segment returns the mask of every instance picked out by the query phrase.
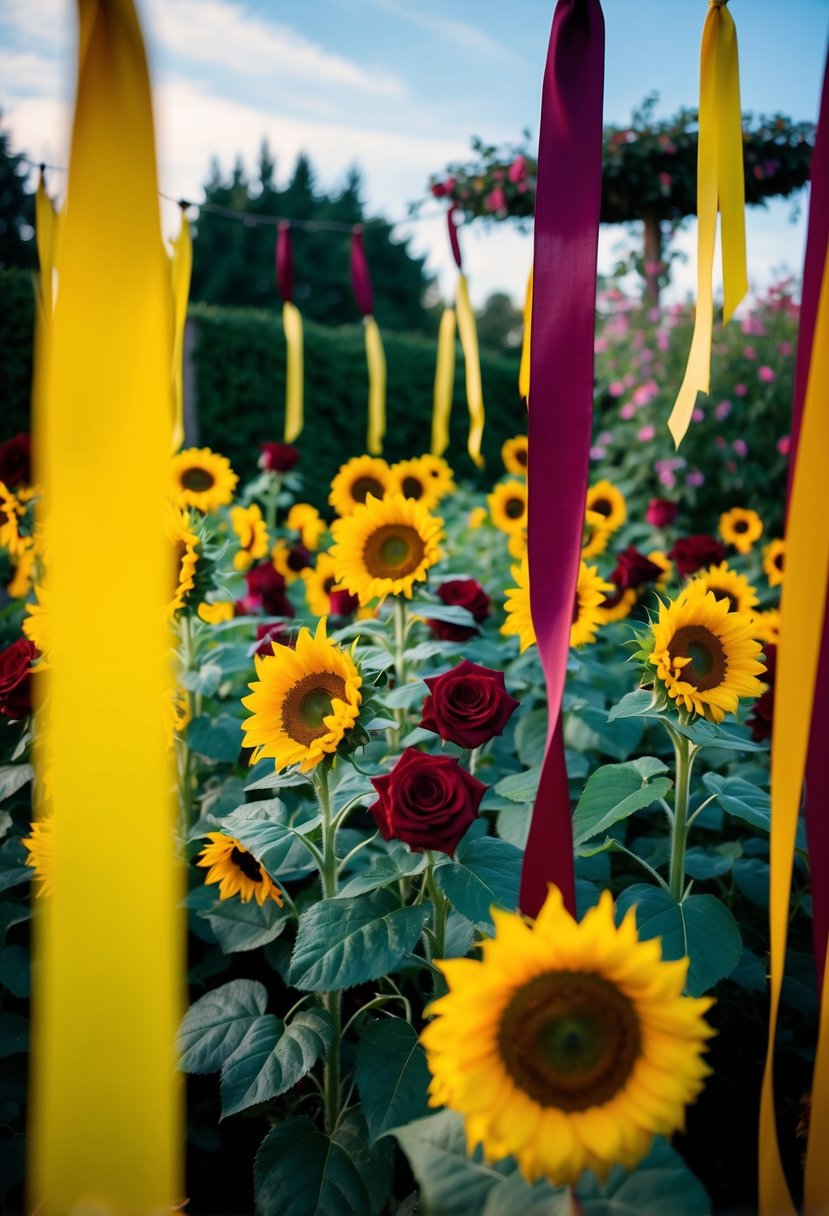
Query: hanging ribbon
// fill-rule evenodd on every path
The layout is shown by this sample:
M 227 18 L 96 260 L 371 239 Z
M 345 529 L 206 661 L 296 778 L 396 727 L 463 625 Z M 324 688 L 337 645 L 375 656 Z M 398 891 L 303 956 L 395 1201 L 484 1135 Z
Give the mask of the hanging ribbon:
M 132 0 L 79 0 L 79 61 L 67 193 L 57 252 L 58 281 L 45 378 L 38 376 L 34 426 L 36 471 L 48 515 L 50 667 L 37 730 L 47 753 L 53 832 L 54 894 L 43 900 L 35 928 L 33 1085 L 28 1208 L 51 1216 L 94 1211 L 120 1216 L 169 1211 L 181 1201 L 182 1085 L 174 1070 L 174 1037 L 180 1018 L 185 970 L 182 875 L 174 854 L 173 770 L 163 727 L 163 695 L 169 684 L 170 638 L 163 619 L 170 592 L 171 553 L 163 531 L 169 475 L 173 319 L 169 267 L 160 230 L 151 97 L 142 36 Z M 92 657 L 82 638 L 96 639 Z
M 449 445 L 449 427 L 454 387 L 455 361 L 456 311 L 451 307 L 446 307 L 441 318 L 438 336 L 436 368 L 433 395 L 433 407 L 431 441 L 431 455 L 442 456 Z
M 723 325 L 727 324 L 748 289 L 746 269 L 743 149 L 736 28 L 724 0 L 711 0 L 704 26 L 701 45 L 697 199 L 698 229 L 696 318 L 686 372 L 667 425 L 678 449 L 690 423 L 698 392 L 709 393 L 713 314 L 713 292 L 712 283 L 717 211 L 721 214 L 722 267 L 724 292 Z
M 485 464 L 481 449 L 485 418 L 479 350 L 476 323 L 469 296 L 467 279 L 463 271 L 462 258 L 454 216 L 455 208 L 451 207 L 447 215 L 447 221 L 451 250 L 459 272 L 455 303 L 458 333 L 464 357 L 466 395 L 470 422 L 467 445 L 469 455 L 478 468 Z
M 523 313 L 523 329 L 522 346 L 519 373 L 519 393 L 526 403 L 529 396 L 532 310 L 533 272 L 531 267 L 528 278 Z
M 173 366 L 174 420 L 172 448 L 174 453 L 180 449 L 184 441 L 184 406 L 183 383 L 184 343 L 192 264 L 192 234 L 184 203 L 181 207 L 181 224 L 179 234 L 173 244 L 171 267 L 174 330 L 173 335 Z
M 50 319 L 53 311 L 53 278 L 58 222 L 58 216 L 52 199 L 47 193 L 43 167 L 41 167 L 35 198 L 35 234 L 39 265 L 38 291 L 39 305 L 45 319 Z
M 805 1212 L 813 1214 L 829 1210 L 829 1058 L 829 992 L 826 979 L 829 882 L 829 787 L 822 753 L 829 728 L 829 667 L 826 650 L 829 643 L 829 613 L 826 605 L 829 574 L 829 530 L 822 509 L 825 454 L 829 449 L 829 142 L 829 67 L 827 63 L 814 153 L 792 420 L 792 446 L 786 528 L 786 570 L 781 600 L 782 620 L 775 684 L 775 708 L 772 747 L 772 823 L 770 847 L 770 1004 L 768 1049 L 761 1097 L 759 1159 L 760 1208 L 764 1216 L 795 1213 L 781 1161 L 776 1127 L 773 1073 L 775 1038 L 784 968 L 794 846 L 805 771 L 805 797 L 813 908 L 814 949 L 821 1004 L 818 1046 L 813 1079 L 805 1180 Z M 815 594 L 815 588 L 824 589 L 823 603 Z
M 350 267 L 353 295 L 357 306 L 364 320 L 365 344 L 369 381 L 367 449 L 370 454 L 382 453 L 386 424 L 386 360 L 380 331 L 373 314 L 373 290 L 364 247 L 362 226 L 356 225 L 352 231 Z
M 548 882 L 557 884 L 571 913 L 575 908 L 571 813 L 561 722 L 561 706 L 581 549 L 592 419 L 595 309 L 602 156 L 602 114 L 604 59 L 604 23 L 600 0 L 557 0 L 543 83 L 539 145 L 534 242 L 528 473 L 528 547 L 532 617 L 547 685 L 548 727 L 537 800 L 534 807 L 521 878 L 520 905 L 525 914 L 536 915 L 546 896 Z
M 279 290 L 283 300 L 283 328 L 286 346 L 286 396 L 284 434 L 284 443 L 292 443 L 302 432 L 304 421 L 303 352 L 303 327 L 301 315 L 293 302 L 294 280 L 294 267 L 290 223 L 282 220 L 278 227 L 276 249 L 276 277 Z

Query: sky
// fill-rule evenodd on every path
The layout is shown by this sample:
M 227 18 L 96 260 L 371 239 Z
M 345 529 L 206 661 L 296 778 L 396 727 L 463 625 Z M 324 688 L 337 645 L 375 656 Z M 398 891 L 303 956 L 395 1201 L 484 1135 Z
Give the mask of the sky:
M 238 155 L 252 172 L 264 137 L 277 161 L 277 180 L 286 180 L 300 151 L 309 154 L 321 186 L 337 188 L 351 165 L 360 166 L 368 208 L 390 219 L 404 219 L 410 203 L 425 197 L 429 174 L 468 157 L 470 137 L 478 134 L 490 143 L 519 142 L 524 128 L 535 138 L 553 0 L 236 0 L 137 0 L 150 55 L 155 97 L 160 189 L 173 197 L 199 198 L 213 156 L 227 172 Z M 70 0 L 0 0 L 0 112 L 16 148 L 37 161 L 66 166 L 74 73 L 74 3 Z M 606 27 L 605 121 L 626 122 L 648 92 L 658 91 L 660 117 L 698 102 L 699 42 L 707 5 L 704 0 L 604 0 Z M 729 7 L 737 25 L 743 111 L 783 113 L 797 120 L 815 120 L 829 34 L 829 0 L 732 0 Z M 477 222 L 464 228 L 461 239 L 474 304 L 498 289 L 521 301 L 531 257 L 531 236 L 512 225 Z M 799 275 L 805 234 L 805 196 L 798 208 L 786 200 L 747 210 L 748 275 L 754 291 L 788 271 Z M 394 236 L 411 238 L 413 251 L 424 255 L 445 296 L 452 291 L 455 275 L 440 207 L 429 202 L 420 221 L 401 224 Z M 695 224 L 676 241 L 689 260 L 677 269 L 671 294 L 681 298 L 692 291 L 694 275 Z M 609 271 L 625 233 L 620 227 L 605 227 L 600 236 L 600 269 Z M 165 203 L 161 216 L 168 236 L 177 229 L 176 207 Z M 49 185 L 60 194 L 64 175 L 54 173 Z

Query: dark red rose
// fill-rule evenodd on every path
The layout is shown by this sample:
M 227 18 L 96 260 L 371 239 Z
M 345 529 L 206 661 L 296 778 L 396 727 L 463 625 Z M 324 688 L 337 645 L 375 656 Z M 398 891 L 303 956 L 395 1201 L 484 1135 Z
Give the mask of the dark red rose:
M 254 655 L 271 656 L 273 652 L 271 643 L 293 647 L 294 645 L 289 631 L 283 622 L 278 622 L 273 624 L 257 626 L 257 644 L 253 651 Z
M 490 610 L 490 599 L 484 589 L 475 579 L 447 579 L 437 590 L 437 595 L 447 605 L 456 605 L 467 609 L 478 624 L 485 620 Z M 428 620 L 427 623 L 434 634 L 443 641 L 465 641 L 474 635 L 479 631 L 474 627 L 468 627 L 437 620 Z
M 676 519 L 678 512 L 678 504 L 666 499 L 651 499 L 648 504 L 645 515 L 646 521 L 655 528 L 662 528 L 670 525 Z
M 765 643 L 763 647 L 766 666 L 766 672 L 763 678 L 768 684 L 767 688 L 756 701 L 747 722 L 755 741 L 759 742 L 772 737 L 776 662 L 776 655 L 777 647 L 772 643 Z
M 462 768 L 456 758 L 444 755 L 434 756 L 407 747 L 389 775 L 371 779 L 380 799 L 369 808 L 384 839 L 400 839 L 414 851 L 435 850 L 451 855 L 477 815 L 480 802 L 487 787 Z
M 633 546 L 629 545 L 626 550 L 617 555 L 617 565 L 610 577 L 615 584 L 622 589 L 637 588 L 641 587 L 648 583 L 657 581 L 664 573 L 663 569 L 648 559 Z
M 724 546 L 714 538 L 708 535 L 695 535 L 688 537 L 680 538 L 669 552 L 668 556 L 676 562 L 678 573 L 682 576 L 689 576 L 701 569 L 725 561 L 726 555 Z
M 0 479 L 10 488 L 31 483 L 31 448 L 30 437 L 29 433 L 21 433 L 0 444 Z
M 39 653 L 33 643 L 26 638 L 21 638 L 0 652 L 0 714 L 12 720 L 18 720 L 26 717 L 32 711 L 30 666 Z
M 506 691 L 503 672 L 481 666 L 467 660 L 463 661 L 447 673 L 424 680 L 431 694 L 423 703 L 421 727 L 436 733 L 444 740 L 469 749 L 479 747 L 503 731 L 509 719 L 520 703 Z
M 271 471 L 283 473 L 291 471 L 297 463 L 300 457 L 299 449 L 292 445 L 272 442 L 263 444 L 261 451 L 260 464 L 262 468 Z
M 344 589 L 336 589 L 329 592 L 330 611 L 332 616 L 343 618 L 350 616 L 354 613 L 359 605 L 359 599 Z
M 246 575 L 248 595 L 239 602 L 245 613 L 263 611 L 266 615 L 292 617 L 296 614 L 293 606 L 285 593 L 285 578 L 268 562 L 250 568 Z
M 294 573 L 298 574 L 304 569 L 309 568 L 312 564 L 311 555 L 308 549 L 300 544 L 296 544 L 288 548 L 287 564 L 288 568 Z

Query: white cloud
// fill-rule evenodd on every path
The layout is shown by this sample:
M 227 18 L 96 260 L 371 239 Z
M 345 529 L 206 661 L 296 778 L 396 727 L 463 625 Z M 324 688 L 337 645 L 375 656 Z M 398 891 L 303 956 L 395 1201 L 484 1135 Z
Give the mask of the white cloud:
M 460 50 L 474 52 L 506 62 L 521 62 L 520 57 L 502 43 L 491 37 L 481 28 L 442 14 L 431 12 L 420 7 L 400 0 L 372 0 L 375 7 L 395 17 L 419 26 L 435 34 L 441 39 L 454 43 Z

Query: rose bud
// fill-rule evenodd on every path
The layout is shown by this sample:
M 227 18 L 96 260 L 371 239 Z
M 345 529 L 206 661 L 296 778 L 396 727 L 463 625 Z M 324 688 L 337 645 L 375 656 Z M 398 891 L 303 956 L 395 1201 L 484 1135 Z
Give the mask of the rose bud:
M 26 638 L 21 638 L 0 652 L 0 714 L 12 720 L 21 720 L 32 712 L 30 663 L 38 656 L 37 648 Z
M 664 573 L 663 569 L 648 559 L 633 546 L 629 545 L 626 550 L 617 555 L 617 565 L 610 577 L 617 586 L 623 589 L 635 589 L 651 582 L 656 582 Z
M 706 535 L 692 535 L 678 540 L 668 554 L 676 563 L 678 572 L 682 577 L 690 576 L 706 566 L 718 564 L 726 559 L 725 547 L 713 537 Z
M 407 843 L 413 851 L 435 850 L 452 855 L 471 824 L 476 818 L 480 802 L 487 787 L 461 767 L 457 759 L 444 755 L 434 756 L 407 747 L 389 775 L 371 779 L 380 798 L 369 808 L 384 839 L 397 839 Z
M 674 522 L 678 513 L 678 504 L 666 499 L 651 499 L 648 504 L 645 515 L 646 521 L 655 528 L 664 528 Z
M 471 749 L 481 746 L 503 731 L 509 719 L 520 703 L 506 691 L 503 672 L 491 669 L 464 660 L 449 672 L 424 680 L 432 695 L 424 700 L 421 727 L 436 733 L 444 740 Z
M 31 449 L 30 434 L 20 433 L 0 444 L 0 480 L 10 489 L 24 484 L 28 485 L 31 481 Z
M 478 625 L 485 620 L 490 611 L 490 598 L 480 584 L 474 578 L 446 580 L 437 590 L 437 595 L 445 604 L 467 608 Z M 468 639 L 478 632 L 476 628 L 435 620 L 427 620 L 430 629 L 440 640 L 460 642 Z
M 270 442 L 262 445 L 259 464 L 263 469 L 274 472 L 285 473 L 291 471 L 298 462 L 300 455 L 299 451 L 295 446 L 281 443 Z
M 248 596 L 241 602 L 253 607 L 252 602 L 259 605 L 266 615 L 293 617 L 296 611 L 285 593 L 285 579 L 273 566 L 269 561 L 251 568 L 245 575 L 247 584 Z
M 359 599 L 344 589 L 335 589 L 329 592 L 329 597 L 330 611 L 332 616 L 343 618 L 350 616 L 356 611 L 359 605 Z

